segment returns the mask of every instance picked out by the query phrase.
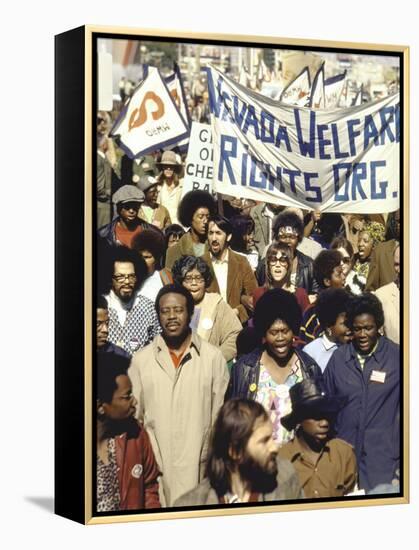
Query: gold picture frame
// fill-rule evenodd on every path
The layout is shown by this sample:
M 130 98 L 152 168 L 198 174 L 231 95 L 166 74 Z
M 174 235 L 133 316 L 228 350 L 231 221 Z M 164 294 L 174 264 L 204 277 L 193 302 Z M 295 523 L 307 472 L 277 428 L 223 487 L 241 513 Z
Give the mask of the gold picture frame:
M 404 46 L 236 35 L 224 35 L 213 33 L 198 34 L 179 31 L 105 27 L 88 25 L 56 36 L 56 320 L 56 475 L 56 513 L 84 524 L 97 524 L 182 518 L 320 509 L 391 504 L 409 503 L 409 320 L 408 315 L 409 291 L 409 48 Z M 394 57 L 399 62 L 400 118 L 400 186 L 402 273 L 401 325 L 402 385 L 401 389 L 402 449 L 400 493 L 376 496 L 349 497 L 318 502 L 302 500 L 294 503 L 208 507 L 184 510 L 166 509 L 100 514 L 94 511 L 93 476 L 95 402 L 93 389 L 94 339 L 94 305 L 95 285 L 94 274 L 95 196 L 95 124 L 97 105 L 97 53 L 99 40 L 196 45 L 236 49 L 323 53 L 371 56 L 372 63 L 381 57 Z M 69 335 L 73 346 L 67 347 Z

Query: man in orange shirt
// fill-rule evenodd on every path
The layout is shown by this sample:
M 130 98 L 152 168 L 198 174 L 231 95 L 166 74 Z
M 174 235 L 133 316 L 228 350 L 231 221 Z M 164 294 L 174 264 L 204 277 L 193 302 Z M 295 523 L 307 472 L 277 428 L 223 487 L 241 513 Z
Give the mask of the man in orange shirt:
M 144 229 L 152 229 L 160 231 L 154 226 L 137 216 L 145 197 L 143 191 L 132 185 L 124 185 L 113 195 L 112 201 L 116 208 L 117 216 L 108 224 L 102 227 L 98 230 L 99 236 L 104 238 L 112 245 L 122 245 L 131 248 L 133 238 Z
M 170 506 L 177 498 L 197 485 L 203 479 L 210 429 L 223 402 L 229 378 L 226 362 L 220 350 L 202 339 L 189 329 L 195 302 L 188 290 L 181 286 L 173 284 L 163 287 L 158 293 L 155 305 L 162 331 L 161 335 L 156 336 L 151 344 L 134 354 L 128 373 L 133 385 L 133 393 L 139 404 L 136 418 L 142 421 L 149 435 L 159 467 L 163 474 L 161 502 Z

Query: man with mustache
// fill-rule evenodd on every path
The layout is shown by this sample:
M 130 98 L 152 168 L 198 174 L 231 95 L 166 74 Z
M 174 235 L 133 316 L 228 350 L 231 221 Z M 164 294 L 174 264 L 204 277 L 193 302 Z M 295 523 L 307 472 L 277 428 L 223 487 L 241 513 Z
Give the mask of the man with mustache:
M 242 323 L 248 319 L 249 313 L 253 311 L 253 300 L 252 296 L 257 287 L 257 281 L 247 258 L 231 250 L 229 245 L 232 235 L 232 226 L 227 219 L 219 215 L 215 215 L 209 220 L 207 241 L 209 250 L 204 254 L 203 258 L 211 268 L 213 275 L 213 280 L 207 291 L 219 293 L 235 312 Z
M 182 286 L 173 284 L 163 287 L 158 293 L 155 305 L 163 332 L 151 344 L 133 356 L 129 372 L 133 387 L 133 393 L 139 404 L 137 416 L 144 424 L 150 437 L 155 455 L 162 473 L 161 502 L 171 507 L 176 499 L 199 483 L 203 478 L 210 430 L 223 401 L 229 378 L 226 363 L 221 351 L 202 339 L 189 328 L 194 308 L 194 301 L 189 291 Z
M 125 247 L 121 246 L 112 248 L 109 264 L 109 277 L 112 281 L 112 287 L 106 298 L 108 305 L 109 326 L 108 331 L 108 341 L 124 349 L 130 356 L 136 351 L 151 342 L 160 331 L 160 327 L 153 302 L 140 294 L 138 290 L 147 275 L 147 268 L 144 260 L 140 255 Z
M 193 506 L 291 500 L 303 498 L 301 486 L 295 471 L 290 462 L 278 457 L 278 447 L 272 436 L 272 425 L 264 408 L 258 402 L 245 399 L 233 399 L 226 402 L 220 411 L 213 429 L 206 468 L 206 478 L 196 487 L 177 500 L 175 506 Z
M 347 310 L 347 324 L 353 334 L 352 342 L 341 346 L 334 352 L 323 374 L 327 391 L 331 394 L 342 396 L 347 402 L 337 415 L 336 426 L 336 436 L 354 445 L 359 471 L 359 487 L 367 492 L 382 484 L 397 485 L 400 473 L 400 347 L 380 334 L 384 321 L 384 314 L 380 300 L 372 294 L 365 294 L 351 298 Z
M 321 379 L 306 379 L 290 388 L 290 394 L 292 406 L 292 412 L 281 418 L 282 425 L 289 431 L 295 430 L 295 437 L 280 448 L 279 454 L 282 458 L 290 460 L 297 472 L 306 498 L 338 497 L 348 494 L 355 486 L 357 474 L 355 453 L 352 446 L 340 439 L 333 438 L 332 433 L 333 422 L 336 415 L 342 406 L 343 401 L 337 397 L 328 395 Z

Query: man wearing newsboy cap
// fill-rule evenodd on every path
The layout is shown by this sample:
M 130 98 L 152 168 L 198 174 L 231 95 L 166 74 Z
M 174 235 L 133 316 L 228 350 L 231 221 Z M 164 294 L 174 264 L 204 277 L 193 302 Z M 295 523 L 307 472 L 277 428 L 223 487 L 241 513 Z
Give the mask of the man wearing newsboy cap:
M 117 190 L 112 197 L 112 202 L 116 211 L 116 215 L 112 221 L 98 230 L 99 236 L 105 239 L 111 245 L 123 245 L 131 249 L 131 243 L 133 238 L 144 229 L 154 228 L 153 226 L 137 216 L 141 205 L 144 201 L 144 193 L 134 185 L 124 185 Z

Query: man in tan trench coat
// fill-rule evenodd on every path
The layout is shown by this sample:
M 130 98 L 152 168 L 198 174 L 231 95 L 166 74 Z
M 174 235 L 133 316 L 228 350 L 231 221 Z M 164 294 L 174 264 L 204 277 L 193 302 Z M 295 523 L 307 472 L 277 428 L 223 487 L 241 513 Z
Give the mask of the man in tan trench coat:
M 203 340 L 189 329 L 189 325 L 195 304 L 188 290 L 177 285 L 167 285 L 161 289 L 156 299 L 156 307 L 163 333 L 155 338 L 151 344 L 134 354 L 129 371 L 133 387 L 133 394 L 138 401 L 137 418 L 143 422 L 151 441 L 156 459 L 163 474 L 161 481 L 161 502 L 170 507 L 177 498 L 197 485 L 203 478 L 210 431 L 218 412 L 222 405 L 229 378 L 225 360 L 220 350 Z

